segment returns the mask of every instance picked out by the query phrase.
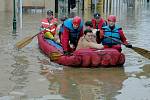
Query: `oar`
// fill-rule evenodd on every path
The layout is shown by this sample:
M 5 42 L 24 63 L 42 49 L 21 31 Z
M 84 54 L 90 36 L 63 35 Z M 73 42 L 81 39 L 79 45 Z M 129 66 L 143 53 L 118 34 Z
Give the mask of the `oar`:
M 37 36 L 39 33 L 36 34 L 32 36 L 29 36 L 20 41 L 16 43 L 16 48 L 20 49 L 24 47 L 31 42 L 33 38 Z M 42 29 L 49 31 L 54 31 L 54 27 L 52 30 L 45 28 Z M 49 25 L 52 26 L 54 24 L 56 23 L 54 23 Z
M 144 57 L 150 59 L 150 51 L 147 50 L 142 48 L 132 46 L 131 50 L 132 49 L 133 50 Z M 104 35 L 104 37 L 108 38 L 114 41 L 124 45 L 126 46 L 127 45 L 122 42 L 112 38 L 113 37 L 111 37 Z
M 31 42 L 33 38 L 37 36 L 37 35 L 40 33 L 36 34 L 32 36 L 25 37 L 25 38 L 18 42 L 17 42 L 15 46 L 16 46 L 16 48 L 20 49 L 24 47 Z

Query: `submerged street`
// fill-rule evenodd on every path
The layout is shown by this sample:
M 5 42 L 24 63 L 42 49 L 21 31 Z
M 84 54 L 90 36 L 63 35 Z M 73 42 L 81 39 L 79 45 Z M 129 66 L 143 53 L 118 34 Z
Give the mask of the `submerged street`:
M 37 38 L 34 38 L 31 43 L 22 49 L 19 50 L 15 48 L 15 44 L 19 41 L 28 36 L 36 34 L 39 32 L 40 20 L 46 17 L 44 13 L 35 13 L 31 11 L 31 13 L 24 13 L 22 23 L 23 21 L 23 27 L 21 30 L 18 20 L 17 23 L 17 33 L 15 34 L 12 33 L 12 21 L 13 15 L 9 12 L 1 12 L 0 21 L 0 100 L 150 100 L 150 60 L 142 56 L 131 49 L 124 46 L 122 46 L 126 59 L 125 63 L 123 67 L 111 68 L 73 68 L 66 66 L 59 65 L 50 61 L 48 57 L 42 53 L 38 46 Z M 133 7 L 128 7 L 124 4 L 121 4 L 119 12 L 114 9 L 113 13 L 117 15 L 117 23 L 121 25 L 125 33 L 127 38 L 133 46 L 142 48 L 150 51 L 150 29 L 149 31 L 150 23 L 150 3 L 142 2 Z M 85 10 L 82 16 L 84 20 L 90 19 L 93 14 L 89 9 L 85 9 Z M 81 17 L 81 12 L 74 11 L 75 14 L 79 14 Z M 101 15 L 106 19 L 107 14 Z M 49 69 L 42 70 L 42 68 L 47 68 Z

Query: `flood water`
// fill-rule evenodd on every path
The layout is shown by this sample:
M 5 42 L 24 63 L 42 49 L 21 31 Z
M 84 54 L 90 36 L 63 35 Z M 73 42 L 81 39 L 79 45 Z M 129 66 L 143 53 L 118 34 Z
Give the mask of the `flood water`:
M 12 13 L 6 12 L 1 12 L 0 21 L 0 100 L 150 100 L 150 60 L 143 57 L 132 50 L 123 46 L 123 52 L 126 57 L 126 62 L 122 68 L 86 68 L 72 68 L 65 66 L 59 65 L 52 62 L 39 50 L 37 42 L 37 38 L 34 38 L 32 42 L 22 49 L 18 50 L 13 46 L 22 39 L 27 36 L 33 35 L 38 33 L 39 31 L 40 20 L 45 17 L 45 14 L 37 13 L 27 13 L 23 14 L 23 27 L 21 30 L 19 27 L 19 21 L 17 21 L 17 32 L 16 37 L 12 32 Z M 120 12 L 117 17 L 119 18 L 118 22 L 123 28 L 126 36 L 133 46 L 134 46 L 146 49 L 150 51 L 150 23 L 150 4 L 144 3 L 139 3 L 136 8 L 130 7 L 126 7 L 122 6 L 122 10 Z M 89 19 L 87 18 L 93 15 L 88 11 L 90 10 L 85 10 L 86 13 L 83 15 L 84 19 Z M 42 68 L 49 68 L 43 71 Z

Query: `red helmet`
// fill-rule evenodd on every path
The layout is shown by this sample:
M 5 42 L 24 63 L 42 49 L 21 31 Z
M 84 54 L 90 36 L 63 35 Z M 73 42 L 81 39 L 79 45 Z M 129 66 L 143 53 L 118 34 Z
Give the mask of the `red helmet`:
M 110 21 L 108 20 L 115 22 L 116 22 L 116 16 L 114 15 L 109 15 L 107 20 Z
M 75 16 L 73 19 L 73 23 L 74 25 L 79 26 L 81 22 L 81 18 L 79 16 Z

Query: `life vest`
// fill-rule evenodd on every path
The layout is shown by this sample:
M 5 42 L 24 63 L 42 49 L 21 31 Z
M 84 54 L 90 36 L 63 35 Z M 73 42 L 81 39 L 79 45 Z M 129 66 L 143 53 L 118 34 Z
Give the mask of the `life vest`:
M 77 45 L 77 40 L 78 42 L 80 32 L 83 27 L 83 23 L 82 20 L 78 29 L 74 29 L 73 27 L 72 20 L 74 19 L 70 18 L 65 21 L 64 22 L 64 27 L 66 27 L 69 31 L 69 39 L 71 44 L 73 44 Z
M 93 17 L 92 22 L 94 30 L 95 29 L 100 29 L 108 24 L 106 22 L 102 17 L 98 23 L 98 25 L 96 25 L 96 21 Z
M 44 35 L 45 38 L 54 40 L 54 35 L 50 32 L 45 32 Z
M 49 22 L 47 18 L 44 19 L 40 22 L 42 23 L 41 28 L 43 28 L 45 30 L 51 32 L 54 36 L 56 34 L 56 30 L 57 26 L 58 25 L 52 24 L 58 21 L 58 19 L 56 18 L 54 18 Z
M 109 28 L 109 26 L 106 26 L 102 28 L 104 30 L 104 35 L 105 35 L 103 40 L 102 40 L 102 43 L 103 45 L 108 45 L 108 46 L 116 45 L 121 43 L 121 37 L 120 37 L 120 34 L 119 31 L 121 29 L 119 26 L 115 26 L 115 28 L 112 30 Z M 116 41 L 120 41 L 120 43 L 116 42 Z M 108 38 L 107 37 L 111 37 L 112 39 Z M 116 40 L 115 42 L 114 40 Z M 106 36 L 106 37 L 105 36 Z M 114 39 L 114 40 L 113 39 Z

